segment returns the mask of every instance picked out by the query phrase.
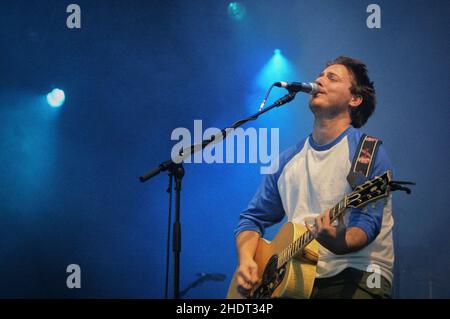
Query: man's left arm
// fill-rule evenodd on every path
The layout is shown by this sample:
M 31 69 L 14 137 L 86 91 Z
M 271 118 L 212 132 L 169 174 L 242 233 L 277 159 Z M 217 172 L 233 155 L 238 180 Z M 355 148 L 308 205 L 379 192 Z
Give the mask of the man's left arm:
M 330 210 L 328 210 L 316 217 L 314 229 L 313 227 L 306 225 L 314 235 L 316 240 L 323 246 L 336 255 L 340 255 L 349 253 L 360 250 L 369 243 L 369 239 L 367 233 L 359 227 L 337 227 L 331 225 L 330 215 Z

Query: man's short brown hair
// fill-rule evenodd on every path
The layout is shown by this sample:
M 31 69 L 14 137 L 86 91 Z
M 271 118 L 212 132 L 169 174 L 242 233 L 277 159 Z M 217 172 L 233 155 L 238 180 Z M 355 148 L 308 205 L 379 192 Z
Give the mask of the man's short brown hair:
M 369 78 L 366 65 L 361 61 L 345 56 L 341 56 L 327 63 L 326 67 L 337 64 L 343 65 L 348 69 L 351 74 L 352 80 L 352 85 L 349 91 L 354 95 L 358 95 L 362 97 L 363 101 L 358 107 L 352 109 L 350 115 L 352 120 L 351 124 L 356 128 L 362 127 L 375 110 L 376 100 L 374 84 Z

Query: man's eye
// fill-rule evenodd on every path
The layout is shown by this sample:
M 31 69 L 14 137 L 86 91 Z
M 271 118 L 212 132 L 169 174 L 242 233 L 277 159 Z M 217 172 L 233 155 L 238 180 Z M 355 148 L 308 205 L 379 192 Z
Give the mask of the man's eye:
M 333 75 L 328 75 L 328 79 L 332 81 L 337 81 L 337 78 Z

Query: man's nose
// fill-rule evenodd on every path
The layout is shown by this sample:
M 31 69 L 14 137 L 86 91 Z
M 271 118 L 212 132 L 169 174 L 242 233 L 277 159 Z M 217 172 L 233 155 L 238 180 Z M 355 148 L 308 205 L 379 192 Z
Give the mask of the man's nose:
M 324 85 L 322 79 L 322 77 L 318 77 L 317 79 L 316 77 L 315 83 L 321 87 L 325 86 Z

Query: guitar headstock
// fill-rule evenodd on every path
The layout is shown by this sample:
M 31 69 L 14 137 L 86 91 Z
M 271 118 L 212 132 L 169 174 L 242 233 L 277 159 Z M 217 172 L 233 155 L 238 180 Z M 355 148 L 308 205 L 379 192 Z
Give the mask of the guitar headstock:
M 360 208 L 365 206 L 369 203 L 388 196 L 390 191 L 390 185 L 392 176 L 390 171 L 386 171 L 385 173 L 380 176 L 378 176 L 373 179 L 368 181 L 363 184 L 356 187 L 353 192 L 347 195 L 347 207 L 352 208 Z

